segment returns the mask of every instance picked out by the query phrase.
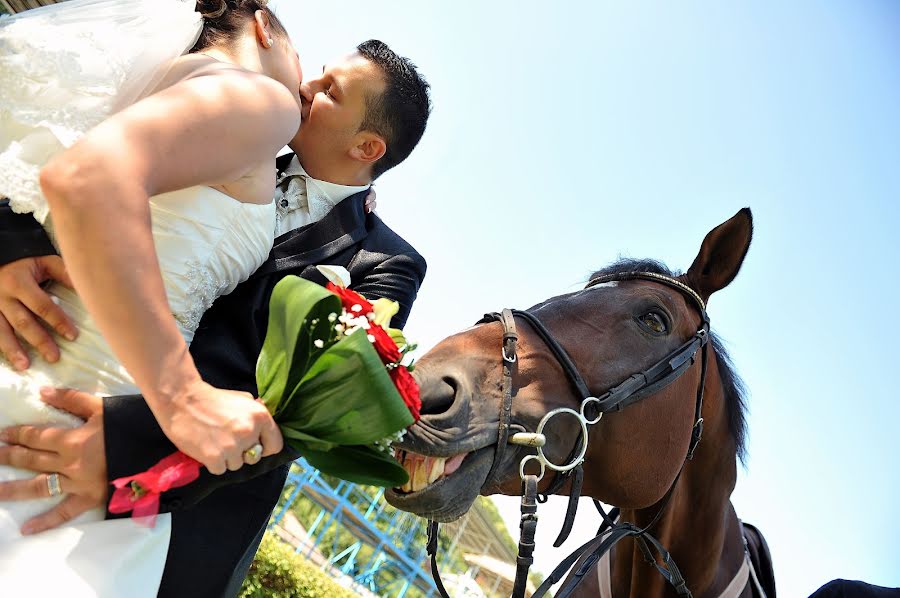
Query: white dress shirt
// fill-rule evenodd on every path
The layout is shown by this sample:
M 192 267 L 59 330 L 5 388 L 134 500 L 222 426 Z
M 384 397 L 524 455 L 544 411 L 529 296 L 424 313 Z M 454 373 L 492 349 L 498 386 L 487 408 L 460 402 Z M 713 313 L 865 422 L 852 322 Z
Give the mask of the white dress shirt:
M 315 179 L 308 175 L 295 155 L 286 170 L 278 178 L 274 197 L 276 204 L 276 236 L 318 221 L 330 212 L 338 203 L 351 196 L 367 189 L 369 185 L 357 186 L 348 186 Z

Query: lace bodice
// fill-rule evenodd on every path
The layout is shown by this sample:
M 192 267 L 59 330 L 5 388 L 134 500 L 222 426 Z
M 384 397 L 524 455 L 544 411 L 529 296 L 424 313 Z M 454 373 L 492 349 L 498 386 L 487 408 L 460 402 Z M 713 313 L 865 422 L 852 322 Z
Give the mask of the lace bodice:
M 187 342 L 191 341 L 201 317 L 217 297 L 231 292 L 241 282 L 247 279 L 267 258 L 274 241 L 275 203 L 263 205 L 242 203 L 214 189 L 207 187 L 194 187 L 158 196 L 151 199 L 152 228 L 157 252 L 171 310 Z
M 154 241 L 171 311 L 186 341 L 190 343 L 201 317 L 217 298 L 232 291 L 239 283 L 245 280 L 265 261 L 273 244 L 275 213 L 274 202 L 263 205 L 242 203 L 210 187 L 194 187 L 153 197 L 150 202 Z M 138 391 L 132 379 L 120 364 L 76 294 L 60 284 L 54 284 L 47 289 L 79 329 L 79 337 L 71 342 L 58 339 L 62 358 L 54 365 L 37 359 L 30 369 L 14 378 L 14 384 L 21 387 L 21 392 L 34 394 L 41 385 L 63 386 L 87 390 L 102 395 L 127 394 Z M 45 228 L 52 234 L 52 218 L 45 221 Z
M 262 205 L 242 203 L 213 188 L 198 186 L 156 196 L 150 200 L 153 237 L 171 311 L 186 341 L 190 343 L 203 314 L 219 296 L 229 293 L 241 282 L 245 280 L 264 262 L 270 251 L 274 239 L 275 203 Z M 76 306 L 71 306 L 77 327 L 94 326 L 88 315 Z M 53 292 L 69 305 L 75 300 L 64 289 L 54 287 Z M 53 238 L 52 219 L 48 219 L 44 226 Z

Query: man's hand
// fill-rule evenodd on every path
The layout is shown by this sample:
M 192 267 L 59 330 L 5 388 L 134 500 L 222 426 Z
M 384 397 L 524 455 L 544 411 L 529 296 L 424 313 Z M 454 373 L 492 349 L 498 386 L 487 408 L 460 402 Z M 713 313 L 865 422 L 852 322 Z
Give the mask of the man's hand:
M 166 407 L 164 414 L 153 411 L 165 434 L 179 450 L 200 462 L 214 475 L 220 475 L 227 470 L 236 471 L 245 464 L 255 464 L 262 457 L 279 453 L 283 447 L 283 439 L 280 430 L 264 405 L 248 393 L 219 389 L 200 381 Z M 262 451 L 257 450 L 257 444 L 261 445 Z
M 57 527 L 93 508 L 105 508 L 108 490 L 102 414 L 103 406 L 101 399 L 83 392 L 61 389 L 42 389 L 41 399 L 48 404 L 69 412 L 86 420 L 85 425 L 73 429 L 23 425 L 0 430 L 0 439 L 10 446 L 0 447 L 0 464 L 41 472 L 35 478 L 0 483 L 0 501 L 46 498 L 49 494 L 47 480 L 48 474 L 57 473 L 65 499 L 51 510 L 26 522 L 21 530 L 26 536 Z
M 42 256 L 22 259 L 0 266 L 0 351 L 16 369 L 23 370 L 29 367 L 30 363 L 27 353 L 17 337 L 16 333 L 37 350 L 49 363 L 59 360 L 59 349 L 51 334 L 41 323 L 42 321 L 65 338 L 72 340 L 77 336 L 77 330 L 65 313 L 40 286 L 44 281 L 55 280 L 71 288 L 72 284 L 61 258 L 57 256 Z

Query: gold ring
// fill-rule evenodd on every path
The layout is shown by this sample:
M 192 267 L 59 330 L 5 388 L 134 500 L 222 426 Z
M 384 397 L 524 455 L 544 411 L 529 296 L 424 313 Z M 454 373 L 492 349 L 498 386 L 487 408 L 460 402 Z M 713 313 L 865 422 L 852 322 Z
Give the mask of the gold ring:
M 50 498 L 51 497 L 59 496 L 63 494 L 62 493 L 60 482 L 59 475 L 58 473 L 52 473 L 47 476 L 47 485 Z
M 256 443 L 255 445 L 243 452 L 243 459 L 246 464 L 255 464 L 259 459 L 261 455 L 263 448 L 260 443 Z

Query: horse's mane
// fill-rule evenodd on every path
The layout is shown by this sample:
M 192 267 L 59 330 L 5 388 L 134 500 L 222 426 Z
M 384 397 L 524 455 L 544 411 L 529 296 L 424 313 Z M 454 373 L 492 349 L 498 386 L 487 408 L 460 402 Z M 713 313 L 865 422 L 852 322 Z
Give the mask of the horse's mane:
M 737 373 L 730 357 L 725 349 L 721 340 L 716 334 L 711 333 L 711 345 L 716 357 L 725 400 L 729 429 L 736 443 L 737 456 L 744 464 L 746 456 L 746 388 L 742 380 Z M 622 274 L 636 272 L 648 272 L 673 277 L 681 276 L 680 272 L 673 271 L 659 261 L 648 259 L 622 258 L 591 275 L 592 279 L 599 276 Z

